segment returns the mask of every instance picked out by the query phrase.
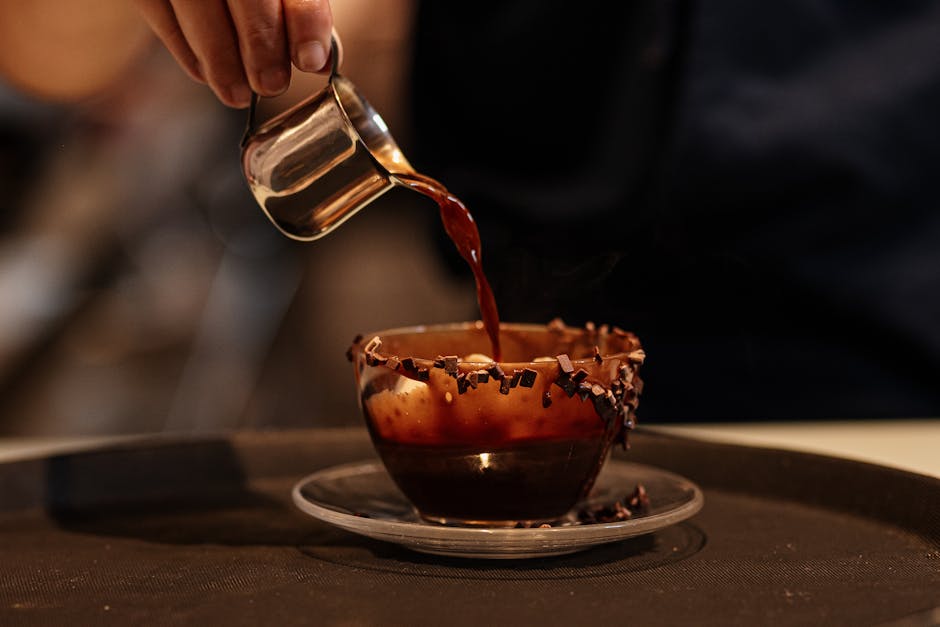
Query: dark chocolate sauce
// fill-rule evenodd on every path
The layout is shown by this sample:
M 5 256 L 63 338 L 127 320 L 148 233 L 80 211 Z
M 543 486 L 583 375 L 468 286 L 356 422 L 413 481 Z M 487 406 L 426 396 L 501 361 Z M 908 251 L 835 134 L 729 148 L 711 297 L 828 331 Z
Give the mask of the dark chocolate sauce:
M 480 236 L 475 221 L 465 205 L 436 180 L 420 174 L 395 174 L 396 178 L 407 187 L 432 199 L 438 204 L 442 221 L 448 235 L 454 243 L 461 256 L 470 266 L 475 278 L 478 302 L 483 323 L 491 343 L 493 360 L 501 361 L 501 353 L 499 335 L 499 318 L 494 295 L 482 267 Z
M 597 473 L 598 460 L 603 461 L 602 449 L 605 445 L 601 438 L 573 438 L 490 447 L 482 454 L 479 447 L 457 447 L 410 445 L 376 439 L 376 448 L 397 484 L 425 518 L 445 522 L 450 520 L 487 521 L 551 520 L 562 516 L 587 494 Z

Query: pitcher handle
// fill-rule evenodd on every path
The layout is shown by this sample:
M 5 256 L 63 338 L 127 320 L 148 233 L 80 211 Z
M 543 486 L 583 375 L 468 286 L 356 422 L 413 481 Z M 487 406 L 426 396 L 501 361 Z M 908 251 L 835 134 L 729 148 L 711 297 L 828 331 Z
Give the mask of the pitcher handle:
M 245 130 L 240 141 L 240 147 L 244 148 L 256 129 L 256 111 L 259 98 L 258 94 L 252 90 L 248 112 L 248 118 Z M 339 67 L 341 59 L 341 48 L 338 35 L 334 29 L 331 34 L 331 43 L 330 66 L 329 80 L 332 82 L 335 78 L 339 76 Z

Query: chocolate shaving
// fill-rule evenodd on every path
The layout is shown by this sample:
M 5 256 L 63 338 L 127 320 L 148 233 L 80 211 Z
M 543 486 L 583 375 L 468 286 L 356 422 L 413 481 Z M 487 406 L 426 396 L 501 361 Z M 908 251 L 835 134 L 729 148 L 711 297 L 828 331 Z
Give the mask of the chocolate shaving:
M 495 363 L 488 368 L 488 372 L 494 380 L 500 380 L 505 377 L 505 373 L 499 365 Z
M 490 376 L 487 370 L 481 370 L 476 371 L 477 376 L 479 384 L 486 384 L 489 380 Z
M 627 360 L 635 364 L 642 364 L 645 360 L 645 353 L 642 349 L 638 349 L 633 351 L 627 355 Z
M 604 523 L 609 523 L 627 520 L 636 515 L 647 513 L 649 506 L 649 500 L 646 490 L 642 485 L 638 484 L 632 494 L 626 496 L 622 499 L 610 504 L 604 504 L 591 507 L 586 507 L 577 512 L 578 521 L 583 524 Z
M 586 379 L 590 375 L 585 369 L 581 368 L 572 375 L 572 380 L 573 379 L 575 383 L 580 383 Z
M 429 368 L 422 367 L 417 369 L 417 379 L 420 381 L 429 381 L 430 375 Z
M 633 379 L 635 375 L 634 371 L 625 364 L 621 364 L 618 368 L 618 375 L 621 380 L 625 383 L 629 384 Z
M 625 391 L 623 398 L 623 403 L 635 410 L 638 407 L 639 399 L 635 389 L 629 389 Z
M 465 375 L 465 379 L 466 381 L 472 389 L 476 389 L 478 385 L 479 381 L 479 376 L 477 371 L 473 371 Z
M 537 377 L 537 371 L 533 369 L 529 368 L 525 368 L 521 373 L 521 377 L 519 383 L 522 387 L 529 388 L 533 387 L 535 381 Z
M 601 364 L 603 363 L 603 359 L 600 353 L 600 349 L 599 348 L 596 344 L 593 348 L 593 356 L 594 360 L 597 364 Z
M 569 375 L 574 372 L 574 367 L 568 355 L 566 354 L 561 354 L 556 356 L 556 359 L 559 365 L 561 372 L 566 375 Z
M 547 408 L 552 404 L 552 400 L 550 391 L 545 391 L 542 396 L 542 404 L 543 408 Z
M 456 378 L 458 394 L 464 394 L 467 390 L 469 385 L 466 373 L 459 373 Z
M 414 358 L 408 357 L 401 360 L 401 364 L 404 369 L 409 372 L 416 371 L 417 367 Z
M 567 375 L 561 375 L 554 383 L 557 385 L 566 393 L 569 398 L 575 395 L 578 389 L 578 384 L 575 382 Z
M 396 356 L 392 356 L 387 359 L 386 367 L 396 371 L 401 363 L 401 360 Z
M 519 383 L 522 376 L 523 370 L 514 369 L 510 382 L 510 387 L 515 388 Z
M 599 384 L 593 384 L 591 387 L 591 393 L 595 398 L 606 394 L 607 391 Z
M 370 366 L 379 366 L 387 364 L 388 359 L 381 355 L 374 352 L 368 352 L 365 356 L 366 363 Z
M 578 385 L 577 392 L 579 396 L 580 400 L 584 401 L 591 395 L 592 387 L 591 383 L 583 382 Z
M 499 391 L 501 394 L 508 395 L 510 391 L 510 378 L 505 376 L 500 380 L 500 386 Z
M 438 368 L 444 368 L 444 357 L 439 355 L 438 355 L 433 362 L 433 367 Z
M 446 373 L 453 376 L 457 376 L 458 366 L 458 356 L 444 356 L 444 369 Z
M 608 392 L 598 395 L 593 398 L 593 403 L 595 410 L 603 422 L 609 423 L 620 415 L 621 409 L 611 393 Z
M 648 494 L 645 488 L 642 484 L 637 484 L 634 491 L 626 500 L 626 506 L 630 508 L 633 512 L 640 511 L 645 511 L 649 509 L 650 501 Z

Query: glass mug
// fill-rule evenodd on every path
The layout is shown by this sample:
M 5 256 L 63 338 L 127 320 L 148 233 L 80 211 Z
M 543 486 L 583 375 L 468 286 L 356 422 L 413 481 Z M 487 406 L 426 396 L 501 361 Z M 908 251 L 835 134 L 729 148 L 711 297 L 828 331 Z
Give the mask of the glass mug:
M 490 340 L 480 323 L 460 323 L 386 330 L 361 337 L 350 349 L 361 408 L 374 445 L 394 482 L 426 521 L 448 524 L 499 526 L 553 522 L 565 519 L 590 490 L 613 444 L 627 437 L 642 384 L 637 373 L 644 356 L 635 335 L 623 332 L 607 333 L 569 327 L 504 323 L 500 327 L 505 359 L 498 363 L 481 360 Z M 564 375 L 558 355 L 570 356 L 571 376 Z M 592 346 L 600 349 L 593 357 Z
M 248 125 L 241 145 L 242 168 L 254 197 L 273 224 L 286 236 L 301 241 L 315 240 L 330 232 L 366 205 L 396 185 L 395 173 L 414 174 L 414 170 L 402 153 L 382 119 L 350 81 L 338 73 L 338 46 L 335 34 L 332 40 L 331 69 L 327 87 L 309 98 L 255 128 L 256 95 L 252 97 Z

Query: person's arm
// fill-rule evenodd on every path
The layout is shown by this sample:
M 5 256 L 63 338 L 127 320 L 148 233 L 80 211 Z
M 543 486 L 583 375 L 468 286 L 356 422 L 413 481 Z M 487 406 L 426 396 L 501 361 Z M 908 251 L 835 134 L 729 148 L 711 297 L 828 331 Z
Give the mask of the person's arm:
M 291 65 L 304 72 L 323 72 L 329 59 L 333 20 L 328 0 L 135 0 L 146 20 L 183 69 L 195 80 L 208 84 L 223 103 L 233 107 L 244 107 L 249 104 L 251 89 L 264 97 L 282 93 L 289 86 Z

